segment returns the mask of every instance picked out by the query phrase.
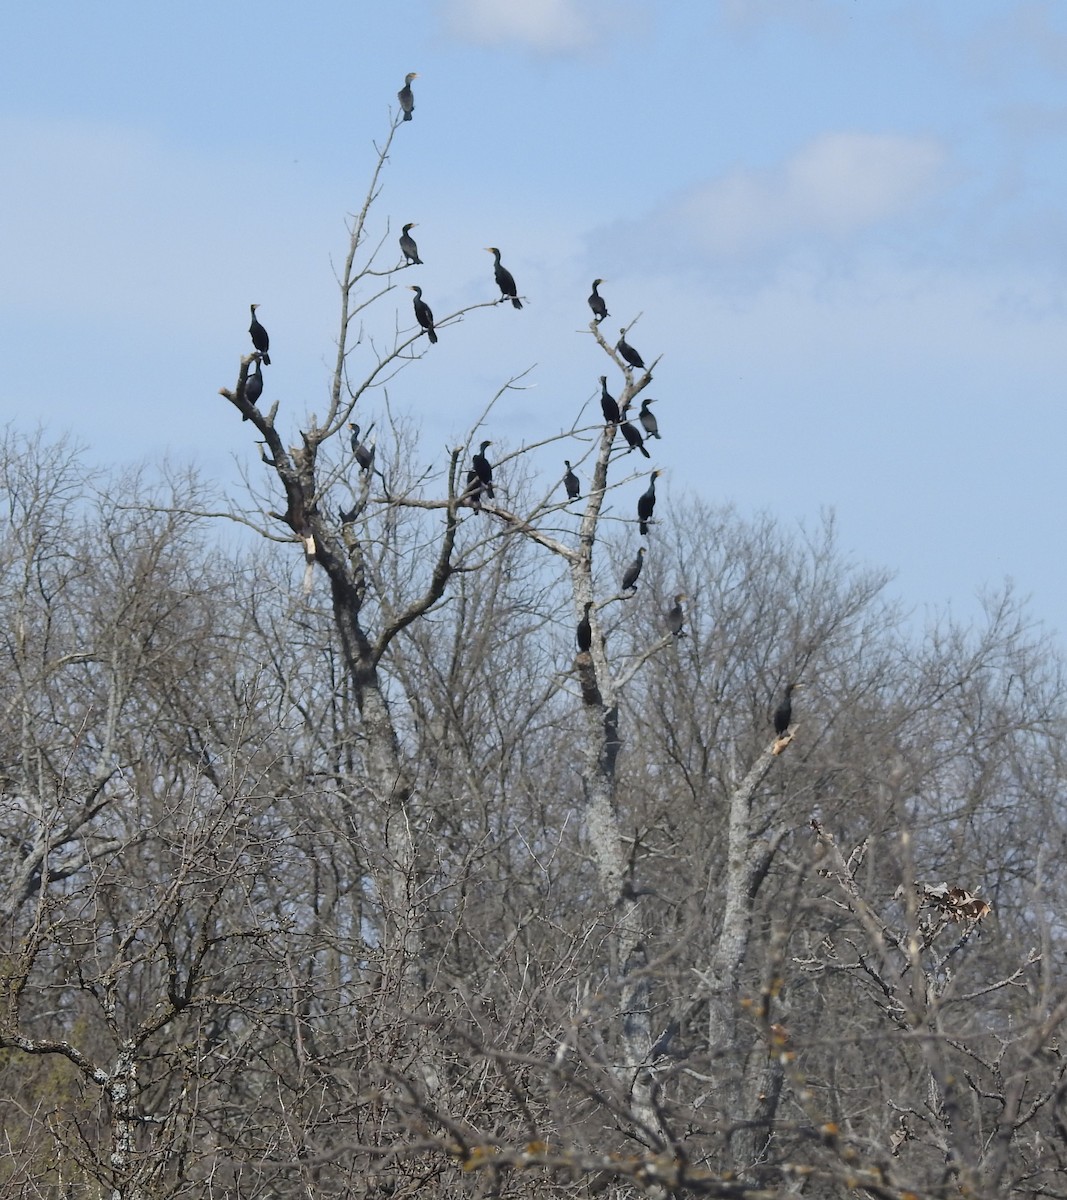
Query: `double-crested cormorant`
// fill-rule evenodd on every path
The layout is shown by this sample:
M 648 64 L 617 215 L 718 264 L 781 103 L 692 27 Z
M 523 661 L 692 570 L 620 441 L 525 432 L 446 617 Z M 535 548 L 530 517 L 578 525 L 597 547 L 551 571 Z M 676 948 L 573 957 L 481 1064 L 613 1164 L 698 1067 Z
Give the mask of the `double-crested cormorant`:
M 618 424 L 621 419 L 620 411 L 616 400 L 608 393 L 606 383 L 606 376 L 601 376 L 600 381 L 602 386 L 601 405 L 605 422 L 611 424 Z
M 430 342 L 436 344 L 438 339 L 435 331 L 433 314 L 428 305 L 422 299 L 422 288 L 416 285 L 407 285 L 415 294 L 413 301 L 415 315 L 418 323 L 426 332 Z
M 616 349 L 629 366 L 636 369 L 645 369 L 645 364 L 639 353 L 625 341 L 625 330 L 620 329 L 620 339 L 616 345 Z
M 642 569 L 644 556 L 646 552 L 645 547 L 640 547 L 637 552 L 637 557 L 627 569 L 623 576 L 622 583 L 622 588 L 624 591 L 636 589 L 637 581 L 640 575 Z
M 492 468 L 485 455 L 486 448 L 492 443 L 488 440 L 481 442 L 479 452 L 472 457 L 472 468 L 490 500 L 494 498 L 494 493 L 492 483 Z
M 244 393 L 246 401 L 253 406 L 257 404 L 263 392 L 263 378 L 261 364 L 261 360 L 257 359 L 255 365 L 254 373 L 246 376 Z M 247 421 L 249 416 L 243 415 L 242 420 Z
M 494 271 L 495 279 L 500 289 L 502 299 L 510 299 L 514 308 L 520 309 L 524 306 L 517 296 L 517 290 L 514 278 L 510 272 L 500 264 L 501 252 L 497 247 L 486 247 L 485 249 L 494 255 Z
M 684 601 L 689 598 L 686 594 L 681 593 L 674 596 L 674 605 L 667 611 L 666 621 L 669 632 L 676 638 L 685 637 L 684 628 L 685 613 L 682 606 Z
M 645 432 L 646 437 L 651 438 L 661 439 L 657 418 L 648 408 L 649 404 L 657 402 L 654 398 L 642 399 L 639 420 Z
M 804 685 L 798 682 L 791 682 L 786 685 L 782 698 L 775 711 L 773 717 L 775 732 L 778 737 L 782 737 L 787 732 L 792 720 L 792 694 L 795 689 Z
M 256 318 L 255 311 L 260 305 L 251 303 L 250 307 L 251 315 L 251 322 L 249 330 L 254 348 L 261 353 L 263 365 L 271 365 L 271 360 L 268 353 L 269 347 L 269 336 L 266 330 Z
M 591 294 L 588 298 L 588 303 L 598 324 L 609 315 L 605 300 L 599 295 L 598 286 L 605 281 L 598 278 L 593 281 Z
M 584 614 L 576 627 L 576 639 L 579 652 L 586 653 L 590 651 L 592 642 L 592 634 L 589 614 L 593 605 L 593 601 L 587 601 L 584 607 Z
M 580 483 L 577 477 L 571 469 L 571 464 L 569 460 L 564 460 L 567 469 L 563 478 L 563 482 L 566 492 L 569 501 L 580 498 Z
M 403 121 L 411 121 L 414 107 L 414 102 L 413 93 L 410 85 L 412 80 L 419 75 L 415 72 L 411 72 L 406 75 L 404 85 L 398 93 L 398 99 L 403 115 Z
M 648 531 L 648 523 L 652 516 L 656 502 L 655 485 L 656 478 L 660 474 L 660 470 L 654 470 L 651 474 L 648 488 L 638 499 L 637 508 L 640 534 L 647 537 Z
M 423 265 L 418 253 L 416 242 L 409 234 L 409 230 L 417 224 L 413 222 L 403 225 L 399 243 L 400 248 L 405 259 L 405 265 Z
M 352 431 L 350 441 L 352 450 L 360 470 L 365 471 L 370 469 L 373 465 L 374 453 L 373 447 L 367 447 L 360 439 L 360 426 L 350 422 L 347 427 Z
M 623 421 L 620 426 L 620 430 L 628 444 L 628 453 L 634 449 L 639 449 L 645 458 L 651 458 L 650 454 L 643 444 L 643 438 L 634 425 L 628 421 Z
M 482 482 L 476 470 L 472 467 L 467 473 L 466 484 L 464 499 L 473 509 L 480 510 L 481 506 Z

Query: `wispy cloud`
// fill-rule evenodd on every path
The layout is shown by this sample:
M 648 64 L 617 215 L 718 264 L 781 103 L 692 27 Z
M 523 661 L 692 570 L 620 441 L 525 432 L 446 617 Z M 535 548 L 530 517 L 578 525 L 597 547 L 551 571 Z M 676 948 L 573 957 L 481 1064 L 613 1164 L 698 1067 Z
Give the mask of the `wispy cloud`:
M 920 209 L 944 184 L 949 155 L 937 139 L 890 134 L 831 132 L 819 136 L 776 167 L 764 170 L 743 167 L 688 189 L 625 232 L 630 244 L 647 244 L 654 253 L 661 253 L 666 240 L 684 246 L 688 255 L 712 262 L 734 262 L 815 239 L 840 242 L 882 224 L 904 218 Z
M 597 40 L 596 24 L 590 19 L 586 0 L 448 0 L 445 9 L 446 23 L 457 37 L 484 45 L 521 44 L 543 53 L 571 53 L 583 50 Z

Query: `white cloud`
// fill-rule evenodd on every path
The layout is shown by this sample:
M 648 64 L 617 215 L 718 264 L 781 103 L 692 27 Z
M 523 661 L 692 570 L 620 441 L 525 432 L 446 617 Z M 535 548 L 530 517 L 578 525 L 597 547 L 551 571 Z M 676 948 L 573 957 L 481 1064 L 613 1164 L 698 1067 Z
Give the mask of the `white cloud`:
M 447 22 L 456 36 L 484 45 L 515 43 L 524 44 L 538 51 L 550 53 L 580 51 L 595 41 L 595 26 L 588 16 L 584 0 L 449 0 L 445 12 Z
M 947 156 L 942 145 L 934 139 L 899 135 L 837 132 L 821 135 L 777 168 L 763 172 L 743 168 L 695 189 L 676 203 L 672 220 L 683 225 L 699 246 L 712 255 L 737 256 L 775 245 L 800 235 L 843 236 L 908 214 L 931 195 L 941 179 Z

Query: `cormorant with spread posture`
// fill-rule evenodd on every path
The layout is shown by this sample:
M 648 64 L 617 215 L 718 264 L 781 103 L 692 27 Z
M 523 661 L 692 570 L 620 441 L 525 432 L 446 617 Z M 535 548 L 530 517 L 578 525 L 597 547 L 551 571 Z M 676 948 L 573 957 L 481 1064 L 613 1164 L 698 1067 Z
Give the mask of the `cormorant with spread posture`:
M 398 93 L 398 99 L 403 115 L 403 121 L 411 121 L 414 107 L 414 102 L 413 93 L 410 85 L 412 80 L 419 76 L 414 72 L 406 74 L 403 88 Z
M 263 380 L 261 360 L 257 358 L 253 374 L 246 376 L 244 394 L 248 403 L 255 406 L 262 395 L 263 389 Z M 247 421 L 249 416 L 243 415 L 242 420 Z
M 580 653 L 587 653 L 591 650 L 592 634 L 589 614 L 593 605 L 593 601 L 587 601 L 584 607 L 584 614 L 577 625 L 576 634 L 577 646 Z
M 360 426 L 350 422 L 347 427 L 352 431 L 350 442 L 354 456 L 361 471 L 369 470 L 373 466 L 374 452 L 373 447 L 367 447 L 360 439 Z
M 684 592 L 674 596 L 674 605 L 667 611 L 666 621 L 669 632 L 676 638 L 685 637 L 684 624 L 685 615 L 682 605 L 688 597 Z
M 647 537 L 648 531 L 648 523 L 652 516 L 656 501 L 655 482 L 660 470 L 654 470 L 651 474 L 648 489 L 639 497 L 637 507 L 640 534 Z
M 571 464 L 569 460 L 564 460 L 567 469 L 563 478 L 563 482 L 569 502 L 580 498 L 580 483 L 577 477 L 571 469 Z
M 403 225 L 399 242 L 400 248 L 405 259 L 405 265 L 423 265 L 418 253 L 416 242 L 409 234 L 409 230 L 418 223 L 411 222 Z
M 266 330 L 257 319 L 255 310 L 260 306 L 256 304 L 250 304 L 251 322 L 249 330 L 254 348 L 261 353 L 263 365 L 271 365 L 271 360 L 268 353 L 269 347 L 269 336 Z
M 609 424 L 618 424 L 621 419 L 620 411 L 616 400 L 608 393 L 606 385 L 606 376 L 601 376 L 600 380 L 602 388 L 601 404 L 605 422 Z
M 433 314 L 427 303 L 422 300 L 422 288 L 416 285 L 407 285 L 415 294 L 413 301 L 415 315 L 418 323 L 426 332 L 430 342 L 436 344 L 438 339 L 435 331 Z
M 657 419 L 655 415 L 649 411 L 648 406 L 656 401 L 654 398 L 642 399 L 639 420 L 645 432 L 645 437 L 652 438 L 661 439 Z
M 605 281 L 598 278 L 593 281 L 591 294 L 588 298 L 588 303 L 598 324 L 609 315 L 605 300 L 599 295 L 598 286 Z
M 795 689 L 804 685 L 797 682 L 790 682 L 785 687 L 783 696 L 774 713 L 773 721 L 776 735 L 780 738 L 787 732 L 792 721 L 792 694 Z
M 639 353 L 625 341 L 625 329 L 620 329 L 620 338 L 615 348 L 631 368 L 645 370 L 645 364 Z
M 492 468 L 485 455 L 486 448 L 492 443 L 488 440 L 481 442 L 479 453 L 473 456 L 472 467 L 487 495 L 491 499 L 495 498 L 492 483 Z
M 625 572 L 622 581 L 622 587 L 624 591 L 632 590 L 636 590 L 637 582 L 641 572 L 643 564 L 643 558 L 646 552 L 645 547 L 640 547 L 637 552 L 637 557 Z
M 623 421 L 620 425 L 620 429 L 629 447 L 627 453 L 631 452 L 633 449 L 637 449 L 647 458 L 651 458 L 650 454 L 644 445 L 643 438 L 634 425 L 628 421 Z
M 502 299 L 510 299 L 514 308 L 520 309 L 524 306 L 517 296 L 517 289 L 513 275 L 501 265 L 501 251 L 495 247 L 486 247 L 485 249 L 494 255 L 494 271 L 495 279 L 500 289 Z

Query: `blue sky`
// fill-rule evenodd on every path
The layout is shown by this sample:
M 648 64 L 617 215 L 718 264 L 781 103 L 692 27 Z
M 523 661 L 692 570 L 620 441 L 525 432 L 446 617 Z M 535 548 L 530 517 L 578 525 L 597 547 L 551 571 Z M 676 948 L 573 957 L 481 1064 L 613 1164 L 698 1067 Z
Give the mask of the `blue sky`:
M 503 380 L 530 367 L 529 386 L 493 414 L 493 443 L 510 448 L 568 425 L 605 367 L 584 331 L 589 281 L 602 275 L 613 329 L 642 314 L 629 339 L 647 357 L 664 355 L 655 380 L 667 503 L 693 493 L 796 524 L 835 510 L 842 546 L 856 561 L 897 570 L 895 592 L 912 605 L 972 612 L 976 590 L 1012 578 L 1037 615 L 1064 633 L 1067 578 L 1060 518 L 1067 307 L 1067 5 L 1049 0 L 616 0 L 412 0 L 404 5 L 59 3 L 8 7 L 0 18 L 0 136 L 7 184 L 0 192 L 0 418 L 78 436 L 100 461 L 191 460 L 224 482 L 255 455 L 238 418 L 217 395 L 247 348 L 247 303 L 257 300 L 273 341 L 268 388 L 295 429 L 325 398 L 337 304 L 330 262 L 344 254 L 344 215 L 359 204 L 403 74 L 417 70 L 415 120 L 399 131 L 377 210 L 382 227 L 417 220 L 423 285 L 438 314 L 494 295 L 487 244 L 500 245 L 529 306 L 477 312 L 390 386 L 390 404 L 421 423 L 427 462 L 457 440 Z M 378 312 L 382 330 L 410 322 L 410 294 L 398 288 Z M 555 447 L 544 456 L 546 478 L 560 467 Z

